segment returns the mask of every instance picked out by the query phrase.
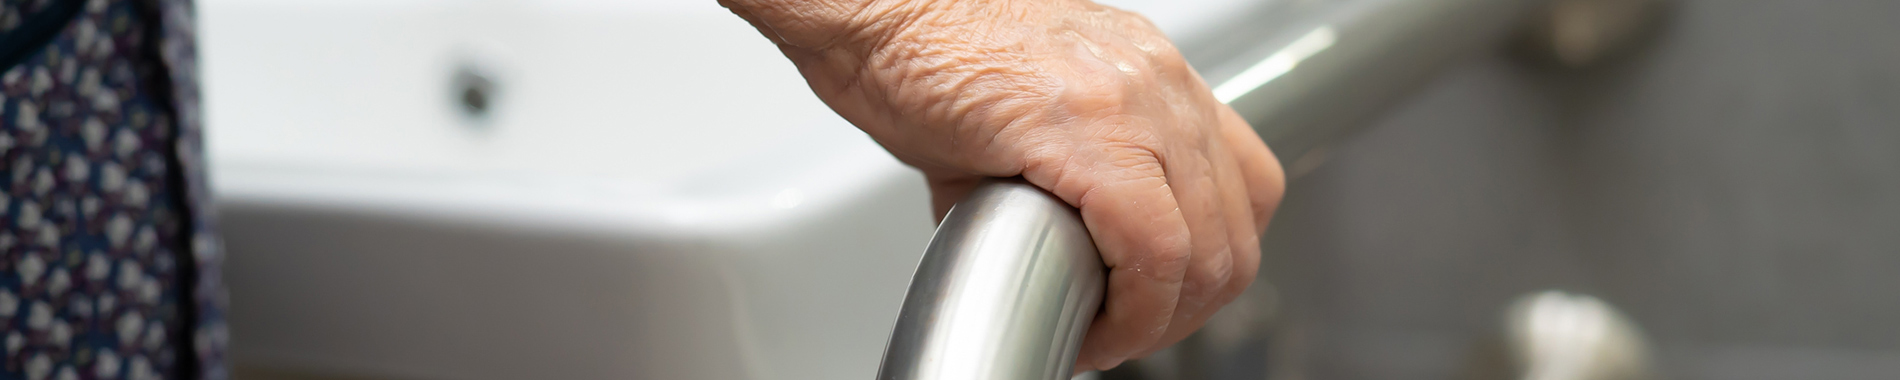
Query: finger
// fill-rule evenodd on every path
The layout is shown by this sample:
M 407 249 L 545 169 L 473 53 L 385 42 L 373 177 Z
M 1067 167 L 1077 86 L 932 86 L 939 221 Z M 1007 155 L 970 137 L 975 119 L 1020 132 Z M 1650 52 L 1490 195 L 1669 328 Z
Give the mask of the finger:
M 1213 140 L 1204 151 L 1202 163 L 1207 165 L 1193 173 L 1207 186 L 1194 189 L 1197 193 L 1193 197 L 1206 199 L 1201 203 L 1207 205 L 1201 210 L 1185 210 L 1188 215 L 1202 214 L 1198 225 L 1191 216 L 1190 229 L 1196 245 L 1190 271 L 1186 275 L 1180 301 L 1167 331 L 1158 342 L 1135 356 L 1144 357 L 1178 342 L 1200 328 L 1208 318 L 1231 298 L 1228 294 L 1233 288 L 1236 256 L 1247 252 L 1237 250 L 1236 240 L 1246 240 L 1252 235 L 1251 218 L 1240 180 L 1232 177 L 1237 174 L 1233 161 L 1220 140 Z M 1184 200 L 1191 196 L 1176 195 Z M 1177 193 L 1186 191 L 1178 187 Z
M 1262 233 L 1267 227 L 1271 217 L 1277 209 L 1285 189 L 1285 177 L 1282 165 L 1255 131 L 1236 113 L 1230 108 L 1223 107 L 1220 117 L 1223 128 L 1223 140 L 1227 142 L 1245 184 L 1253 213 L 1255 234 Z
M 1091 324 L 1078 359 L 1078 367 L 1102 369 L 1115 367 L 1133 353 L 1154 343 L 1165 330 L 1173 313 L 1191 253 L 1188 227 L 1165 174 L 1160 157 L 1152 150 L 1140 145 L 1084 146 L 1071 157 L 1037 159 L 1025 167 L 1025 179 L 1052 192 L 1078 208 L 1108 270 L 1107 290 L 1102 309 Z
M 1223 185 L 1221 190 L 1228 219 L 1230 244 L 1233 248 L 1233 273 L 1216 304 L 1226 305 L 1243 292 L 1253 282 L 1260 268 L 1260 237 L 1262 229 L 1257 226 L 1249 188 L 1238 158 L 1233 156 L 1231 150 L 1227 154 L 1227 159 L 1222 161 L 1220 180 Z
M 1249 126 L 1228 108 L 1222 107 L 1222 139 L 1225 150 L 1216 161 L 1217 177 L 1222 186 L 1221 190 L 1226 212 L 1228 216 L 1230 244 L 1234 249 L 1234 272 L 1219 304 L 1224 305 L 1236 297 L 1250 285 L 1259 270 L 1261 224 L 1262 216 L 1270 216 L 1270 210 L 1266 215 L 1256 214 L 1253 193 L 1247 171 L 1242 163 L 1246 160 L 1271 159 L 1272 155 Z M 1270 196 L 1277 202 L 1280 192 L 1279 181 L 1273 180 Z M 1255 156 L 1241 157 L 1242 151 L 1252 151 Z M 1263 176 L 1277 177 L 1276 173 L 1259 173 Z M 1278 163 L 1270 163 L 1276 169 Z
M 1221 160 L 1217 177 L 1222 185 L 1221 189 L 1224 209 L 1228 216 L 1228 229 L 1232 253 L 1232 274 L 1222 290 L 1211 302 L 1216 307 L 1194 323 L 1197 329 L 1211 319 L 1214 314 L 1240 296 L 1256 278 L 1260 269 L 1260 229 L 1256 226 L 1249 192 L 1239 161 L 1229 152 L 1226 160 Z M 1194 331 L 1189 330 L 1175 339 L 1183 339 Z

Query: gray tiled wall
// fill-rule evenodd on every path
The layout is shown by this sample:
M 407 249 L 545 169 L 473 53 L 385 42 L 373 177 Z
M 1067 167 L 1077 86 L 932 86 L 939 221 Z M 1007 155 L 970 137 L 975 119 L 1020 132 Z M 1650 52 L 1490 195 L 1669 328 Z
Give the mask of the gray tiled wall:
M 1536 289 L 1559 288 L 1596 294 L 1626 310 L 1656 339 L 1666 371 L 1678 379 L 1900 379 L 1900 0 L 1698 0 L 1681 2 L 1668 25 L 1647 46 L 1606 65 L 1576 72 L 1539 68 L 1500 52 L 1465 62 L 1334 153 L 1329 163 L 1294 183 L 1269 239 L 1268 277 L 1276 280 L 1289 311 L 1283 319 L 1302 329 L 1306 350 L 1294 364 L 1323 379 L 1452 379 L 1474 338 L 1490 330 L 1511 297 Z

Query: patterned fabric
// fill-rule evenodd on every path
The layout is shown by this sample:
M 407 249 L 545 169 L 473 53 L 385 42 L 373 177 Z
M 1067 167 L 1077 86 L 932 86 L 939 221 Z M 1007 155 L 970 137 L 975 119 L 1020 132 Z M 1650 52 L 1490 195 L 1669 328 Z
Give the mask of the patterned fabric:
M 87 0 L 86 7 L 46 46 L 0 75 L 0 217 L 0 336 L 5 353 L 0 379 L 92 379 L 227 378 L 222 349 L 227 341 L 222 311 L 226 301 L 218 273 L 221 256 L 213 231 L 202 172 L 191 6 L 187 0 Z M 0 33 L 13 29 L 52 0 L 5 0 L 0 5 Z
M 0 32 L 11 31 L 19 27 L 25 17 L 33 14 L 45 7 L 51 1 L 45 0 L 9 0 L 0 4 Z
M 191 0 L 139 0 L 154 8 L 159 18 L 159 53 L 162 65 L 169 71 L 160 77 L 167 80 L 171 93 L 171 108 L 174 112 L 177 129 L 173 148 L 185 195 L 184 202 L 190 212 L 190 239 L 188 243 L 196 275 L 192 282 L 192 307 L 195 311 L 191 321 L 192 339 L 190 345 L 196 361 L 194 370 L 186 373 L 202 379 L 219 380 L 230 378 L 225 349 L 230 342 L 224 311 L 228 309 L 229 298 L 222 281 L 223 248 L 217 234 L 215 210 L 204 169 L 202 124 L 199 89 L 195 13 Z

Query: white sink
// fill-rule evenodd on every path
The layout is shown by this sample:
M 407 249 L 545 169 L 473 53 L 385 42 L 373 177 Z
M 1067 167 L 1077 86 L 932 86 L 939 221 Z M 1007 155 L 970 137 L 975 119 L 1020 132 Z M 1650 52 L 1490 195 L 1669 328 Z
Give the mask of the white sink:
M 906 283 L 933 228 L 921 179 L 815 100 L 794 69 L 763 37 L 710 0 L 205 0 L 200 3 L 212 180 L 220 199 L 230 259 L 226 272 L 233 299 L 234 352 L 241 373 L 246 370 L 426 379 L 609 378 L 702 379 L 831 379 L 872 377 Z M 1248 0 L 1124 1 L 1120 4 L 1152 10 L 1156 22 L 1181 39 L 1211 33 Z M 480 118 L 463 115 L 454 101 L 456 72 L 464 67 L 488 74 L 498 89 L 491 114 Z

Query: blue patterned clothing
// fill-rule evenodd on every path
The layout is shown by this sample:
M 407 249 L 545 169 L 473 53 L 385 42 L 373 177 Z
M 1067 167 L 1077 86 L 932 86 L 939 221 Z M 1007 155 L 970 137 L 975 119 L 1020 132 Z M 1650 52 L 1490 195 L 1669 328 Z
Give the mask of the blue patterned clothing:
M 0 221 L 0 343 L 6 355 L 0 361 L 0 378 L 33 380 L 225 378 L 223 310 L 225 300 L 219 274 L 221 255 L 213 230 L 202 166 L 191 4 L 186 0 L 0 0 L 0 64 L 9 64 L 0 75 Z

